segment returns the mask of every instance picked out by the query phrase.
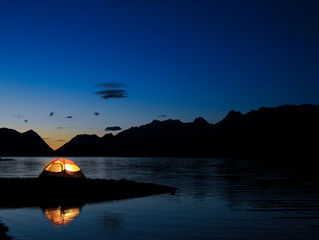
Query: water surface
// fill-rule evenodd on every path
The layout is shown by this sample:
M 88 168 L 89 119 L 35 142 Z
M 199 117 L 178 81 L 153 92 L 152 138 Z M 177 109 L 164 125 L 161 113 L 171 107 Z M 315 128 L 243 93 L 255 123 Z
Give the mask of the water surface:
M 165 194 L 141 198 L 99 203 L 92 203 L 81 206 L 59 206 L 48 208 L 34 208 L 0 209 L 0 221 L 9 228 L 9 235 L 16 239 L 123 239 L 319 239 L 319 181 L 313 171 L 304 170 L 254 162 L 242 159 L 234 160 L 210 158 L 141 158 L 69 157 L 81 167 L 85 175 L 91 178 L 125 179 L 169 185 L 179 188 L 175 195 Z M 0 177 L 37 177 L 42 170 L 52 159 L 48 157 L 13 157 L 14 160 L 0 161 Z

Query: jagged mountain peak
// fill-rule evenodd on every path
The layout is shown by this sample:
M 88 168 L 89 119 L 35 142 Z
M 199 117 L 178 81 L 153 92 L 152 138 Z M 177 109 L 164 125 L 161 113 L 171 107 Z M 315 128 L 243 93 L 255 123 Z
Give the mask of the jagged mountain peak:
M 35 131 L 31 130 L 21 133 L 13 129 L 1 128 L 0 131 L 0 155 L 32 155 L 36 156 L 41 155 L 53 155 L 54 153 L 53 151 L 47 144 Z
M 195 118 L 193 122 L 194 124 L 205 125 L 209 124 L 207 120 L 202 117 L 199 117 Z

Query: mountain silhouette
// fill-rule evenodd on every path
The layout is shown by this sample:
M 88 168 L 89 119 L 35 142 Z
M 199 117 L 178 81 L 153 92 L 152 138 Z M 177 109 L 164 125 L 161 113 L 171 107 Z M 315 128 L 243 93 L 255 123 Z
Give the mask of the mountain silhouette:
M 20 156 L 18 155 L 24 156 L 26 155 L 30 156 L 51 155 L 55 153 L 47 144 L 37 133 L 32 130 L 26 131 L 28 132 L 21 133 L 15 130 L 6 128 L 0 128 L 0 155 L 13 156 Z
M 317 138 L 319 134 L 319 105 L 287 105 L 271 108 L 262 107 L 244 114 L 231 110 L 224 119 L 215 124 L 208 123 L 205 119 L 200 117 L 191 122 L 186 123 L 171 119 L 163 121 L 155 120 L 150 123 L 137 127 L 132 127 L 115 135 L 106 134 L 102 137 L 84 134 L 76 136 L 70 141 L 54 152 L 49 147 L 34 131 L 22 133 L 9 129 L 0 128 L 0 155 L 52 155 L 50 154 L 69 156 L 189 156 L 203 157 L 207 156 L 222 157 L 252 157 L 273 158 L 294 157 L 303 159 L 307 158 L 315 160 L 314 156 L 318 155 L 317 150 Z
M 222 156 L 228 151 L 230 155 L 241 156 L 253 155 L 264 156 L 301 156 L 307 156 L 311 157 L 317 154 L 316 147 L 317 143 L 316 139 L 319 132 L 319 127 L 318 123 L 319 117 L 319 105 L 287 105 L 274 108 L 268 108 L 262 107 L 256 111 L 251 111 L 243 115 L 239 112 L 232 111 L 220 122 L 216 124 L 213 135 L 219 140 L 215 141 L 216 147 L 215 153 L 219 152 Z
M 192 148 L 194 145 L 204 144 L 202 137 L 204 136 L 208 137 L 206 130 L 214 126 L 202 118 L 198 118 L 194 122 L 188 123 L 183 123 L 178 120 L 171 120 L 161 121 L 155 120 L 148 124 L 137 127 L 133 127 L 121 132 L 114 136 L 111 134 L 107 134 L 102 137 L 101 138 L 95 135 L 78 135 L 55 152 L 61 155 L 109 155 L 142 156 L 169 156 L 192 155 L 196 155 L 198 147 Z
M 57 154 L 78 155 L 99 155 L 103 154 L 104 145 L 103 142 L 103 138 L 108 135 L 111 135 L 113 138 L 112 134 L 107 134 L 102 138 L 94 134 L 92 135 L 85 134 L 81 134 L 76 136 L 69 141 L 69 142 L 65 144 L 56 151 Z
M 161 121 L 155 120 L 148 124 L 127 129 L 114 136 L 110 134 L 100 137 L 93 135 L 78 135 L 55 152 L 61 155 L 106 155 L 129 156 L 202 156 L 241 157 L 256 156 L 261 157 L 306 156 L 311 157 L 317 154 L 316 149 L 316 141 L 319 131 L 319 106 L 310 104 L 306 105 L 286 105 L 273 108 L 268 108 L 262 107 L 244 114 L 231 110 L 223 120 L 215 124 L 211 124 L 202 118 L 196 118 L 193 122 L 185 123 L 178 120 L 169 120 Z

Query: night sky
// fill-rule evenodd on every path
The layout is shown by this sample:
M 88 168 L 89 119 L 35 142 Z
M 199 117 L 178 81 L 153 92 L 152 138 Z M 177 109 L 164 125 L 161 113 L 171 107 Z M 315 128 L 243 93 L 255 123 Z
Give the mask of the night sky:
M 32 129 L 39 133 L 51 147 L 57 148 L 77 134 L 84 133 L 102 135 L 118 126 L 123 129 L 147 123 L 155 119 L 163 120 L 169 118 L 191 121 L 200 115 L 212 123 L 219 121 L 232 109 L 244 112 L 264 106 L 269 107 L 285 104 L 319 103 L 319 1 L 238 1 L 132 1 L 56 1 L 30 1 L 0 0 L 0 127 L 12 128 L 21 131 Z

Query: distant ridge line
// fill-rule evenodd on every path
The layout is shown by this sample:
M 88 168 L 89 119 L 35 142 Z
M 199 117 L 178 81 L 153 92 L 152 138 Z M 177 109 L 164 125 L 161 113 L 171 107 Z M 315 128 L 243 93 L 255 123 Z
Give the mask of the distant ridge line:
M 38 134 L 31 130 L 21 134 L 13 129 L 0 128 L 0 155 L 52 155 L 75 156 L 164 156 L 203 157 L 207 156 L 222 157 L 270 157 L 279 156 L 286 157 L 290 156 L 297 157 L 301 156 L 311 158 L 318 155 L 317 150 L 317 142 L 312 139 L 317 139 L 319 132 L 319 106 L 311 104 L 302 105 L 286 105 L 268 108 L 262 107 L 257 110 L 252 110 L 245 114 L 233 110 L 228 113 L 224 119 L 215 124 L 211 124 L 201 117 L 196 118 L 193 122 L 184 123 L 179 120 L 168 119 L 163 121 L 155 120 L 150 123 L 136 127 L 132 127 L 115 135 L 106 134 L 102 137 L 95 135 L 82 134 L 76 136 L 54 152 L 41 138 Z

